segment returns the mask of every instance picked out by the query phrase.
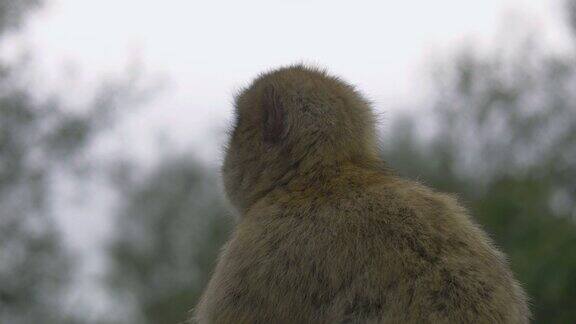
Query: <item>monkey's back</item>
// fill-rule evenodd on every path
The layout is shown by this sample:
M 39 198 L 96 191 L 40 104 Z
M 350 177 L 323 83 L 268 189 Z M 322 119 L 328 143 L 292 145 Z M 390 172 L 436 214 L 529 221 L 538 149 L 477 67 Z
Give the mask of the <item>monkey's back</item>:
M 220 323 L 522 323 L 527 322 L 528 311 L 523 293 L 515 281 L 502 254 L 494 248 L 487 236 L 471 221 L 465 211 L 451 197 L 436 193 L 420 185 L 380 174 L 351 171 L 322 184 L 295 181 L 269 193 L 249 210 L 239 224 L 220 258 L 215 274 L 197 311 L 199 322 Z

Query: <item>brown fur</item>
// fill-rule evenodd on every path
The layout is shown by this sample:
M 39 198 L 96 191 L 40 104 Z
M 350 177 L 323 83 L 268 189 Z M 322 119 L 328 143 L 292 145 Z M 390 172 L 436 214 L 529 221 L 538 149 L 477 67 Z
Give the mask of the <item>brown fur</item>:
M 225 186 L 228 196 L 241 213 L 239 224 L 221 255 L 216 270 L 195 313 L 195 320 L 201 323 L 527 323 L 529 314 L 524 293 L 514 279 L 504 256 L 452 197 L 431 190 L 419 184 L 401 179 L 386 171 L 378 155 L 373 112 L 365 99 L 349 85 L 314 68 L 292 66 L 264 74 L 236 98 L 237 119 L 229 144 L 223 170 Z

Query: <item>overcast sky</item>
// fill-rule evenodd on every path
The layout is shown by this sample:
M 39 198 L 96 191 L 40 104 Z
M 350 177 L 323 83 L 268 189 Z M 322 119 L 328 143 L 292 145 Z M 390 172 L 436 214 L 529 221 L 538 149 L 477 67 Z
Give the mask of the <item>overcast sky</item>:
M 145 69 L 144 77 L 164 79 L 165 89 L 127 125 L 127 134 L 144 146 L 151 141 L 158 129 L 165 129 L 168 135 L 182 146 L 200 152 L 207 161 L 215 161 L 223 135 L 222 129 L 230 119 L 232 94 L 261 72 L 280 66 L 297 62 L 317 64 L 355 84 L 374 101 L 378 111 L 388 111 L 423 99 L 426 68 L 436 59 L 450 53 L 466 40 L 489 43 L 506 24 L 516 19 L 542 33 L 553 43 L 561 38 L 556 25 L 559 20 L 560 2 L 552 0 L 490 0 L 474 1 L 452 0 L 355 1 L 303 0 L 282 1 L 262 0 L 199 1 L 185 0 L 47 0 L 47 7 L 33 16 L 23 36 L 13 42 L 16 48 L 24 48 L 30 51 L 42 86 L 59 89 L 81 97 L 104 75 L 119 75 L 135 60 Z M 76 247 L 87 250 L 97 247 L 110 226 L 109 221 L 95 213 L 78 216 L 70 214 L 64 224 Z
M 260 0 L 235 1 L 147 0 L 49 0 L 45 9 L 33 18 L 21 43 L 34 50 L 34 58 L 45 83 L 52 87 L 64 86 L 69 91 L 71 84 L 64 82 L 67 77 L 63 72 L 75 71 L 73 77 L 85 82 L 73 81 L 74 93 L 83 94 L 82 90 L 104 74 L 121 73 L 131 61 L 138 61 L 150 77 L 163 79 L 167 89 L 132 122 L 132 128 L 139 129 L 138 134 L 151 134 L 150 130 L 163 128 L 182 145 L 214 153 L 218 152 L 215 145 L 206 143 L 206 132 L 218 135 L 230 117 L 232 94 L 260 72 L 293 62 L 305 62 L 321 65 L 359 86 L 375 103 L 378 110 L 387 111 L 423 97 L 422 77 L 433 59 L 446 54 L 467 39 L 485 41 L 490 40 L 506 21 L 520 16 L 531 26 L 544 26 L 553 30 L 554 21 L 558 20 L 559 2 L 547 0 L 492 0 L 472 1 L 452 0 L 356 1 L 302 0 L 282 1 Z

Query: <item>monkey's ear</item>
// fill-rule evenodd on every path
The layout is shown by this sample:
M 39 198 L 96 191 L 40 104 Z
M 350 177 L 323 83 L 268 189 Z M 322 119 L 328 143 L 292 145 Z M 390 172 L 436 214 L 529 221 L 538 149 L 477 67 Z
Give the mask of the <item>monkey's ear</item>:
M 285 109 L 276 90 L 273 85 L 268 85 L 264 88 L 262 97 L 263 131 L 263 137 L 265 142 L 270 143 L 276 143 L 280 141 L 285 127 Z

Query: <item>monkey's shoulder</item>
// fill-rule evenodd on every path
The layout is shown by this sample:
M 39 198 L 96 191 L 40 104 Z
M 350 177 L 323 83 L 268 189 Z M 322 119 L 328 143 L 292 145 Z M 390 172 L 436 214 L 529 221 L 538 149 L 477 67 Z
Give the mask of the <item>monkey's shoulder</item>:
M 488 256 L 496 260 L 502 257 L 492 245 L 488 237 L 470 218 L 465 210 L 449 195 L 437 193 L 419 184 L 394 178 L 391 182 L 383 182 L 365 186 L 353 184 L 338 191 L 323 191 L 313 188 L 295 192 L 286 191 L 281 194 L 272 194 L 250 210 L 239 227 L 241 232 L 244 230 L 251 243 L 261 245 L 268 251 L 293 248 L 303 253 L 309 250 L 316 256 L 320 253 L 336 255 L 341 254 L 352 259 L 366 257 L 371 260 L 382 259 L 387 261 L 397 257 L 411 257 L 418 261 L 437 262 L 447 255 L 464 259 Z M 363 251 L 362 254 L 354 255 L 354 251 Z

